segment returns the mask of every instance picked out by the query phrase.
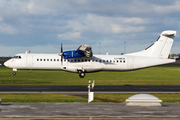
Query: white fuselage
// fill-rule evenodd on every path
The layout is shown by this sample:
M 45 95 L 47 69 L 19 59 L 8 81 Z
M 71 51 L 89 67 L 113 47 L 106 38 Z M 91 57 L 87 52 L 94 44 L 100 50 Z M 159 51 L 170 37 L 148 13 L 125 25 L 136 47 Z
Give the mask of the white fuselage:
M 93 55 L 92 57 L 90 46 L 89 48 L 85 53 L 82 51 L 78 54 L 79 50 L 82 46 L 78 48 L 77 52 L 73 51 L 69 51 L 63 52 L 62 45 L 61 46 L 61 53 L 59 54 L 31 54 L 33 53 L 18 54 L 13 58 L 7 61 L 4 65 L 10 68 L 13 68 L 13 71 L 18 71 L 16 70 L 19 69 L 35 69 L 56 70 L 63 70 L 71 72 L 77 72 L 81 78 L 83 78 L 87 72 L 106 71 L 125 71 L 139 69 L 163 64 L 172 63 L 176 61 L 168 58 L 176 33 L 176 31 L 168 30 L 162 32 L 156 42 L 144 50 L 137 52 L 124 55 Z M 69 59 L 63 59 L 64 58 L 71 58 Z M 61 62 L 61 58 L 62 56 L 62 61 Z M 13 73 L 14 75 L 17 73 Z
M 78 72 L 78 70 L 83 70 L 86 72 L 106 71 L 123 71 L 139 69 L 143 68 L 157 65 L 171 63 L 176 61 L 171 59 L 167 59 L 148 57 L 135 56 L 127 55 L 94 55 L 94 56 L 90 58 L 84 57 L 79 58 L 63 59 L 63 63 L 61 63 L 61 57 L 57 54 L 38 54 L 26 53 L 24 54 L 18 54 L 15 56 L 20 56 L 20 58 L 13 58 L 5 62 L 5 66 L 12 68 L 16 70 L 19 69 L 29 69 L 34 70 L 32 69 L 57 70 L 63 70 L 71 72 Z

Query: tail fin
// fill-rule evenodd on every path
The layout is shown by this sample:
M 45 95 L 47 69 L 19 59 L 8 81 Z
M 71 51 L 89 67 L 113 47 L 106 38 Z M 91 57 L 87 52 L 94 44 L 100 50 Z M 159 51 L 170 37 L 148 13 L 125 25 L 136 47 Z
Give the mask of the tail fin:
M 157 41 L 144 50 L 139 52 L 127 54 L 128 55 L 144 56 L 149 57 L 165 58 L 167 59 L 169 55 L 174 39 L 175 35 L 176 35 L 176 31 L 169 30 L 167 31 L 163 31 L 159 37 Z

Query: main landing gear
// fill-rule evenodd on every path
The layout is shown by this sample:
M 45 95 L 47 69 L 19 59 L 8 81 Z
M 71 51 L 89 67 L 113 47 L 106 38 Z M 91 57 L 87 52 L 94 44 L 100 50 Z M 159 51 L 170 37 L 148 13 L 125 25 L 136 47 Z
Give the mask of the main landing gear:
M 84 78 L 85 76 L 85 71 L 79 70 L 81 71 L 77 71 L 79 72 L 79 76 L 80 78 Z
M 16 75 L 16 72 L 13 72 L 13 75 Z

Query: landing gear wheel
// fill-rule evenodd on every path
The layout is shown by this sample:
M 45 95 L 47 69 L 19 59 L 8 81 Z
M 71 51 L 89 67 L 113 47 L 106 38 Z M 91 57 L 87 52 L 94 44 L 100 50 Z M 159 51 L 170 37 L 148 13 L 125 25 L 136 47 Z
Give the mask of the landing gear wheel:
M 85 77 L 85 73 L 84 72 L 80 72 L 82 73 L 79 73 L 79 77 L 81 78 Z
M 16 72 L 13 72 L 13 75 L 16 75 Z

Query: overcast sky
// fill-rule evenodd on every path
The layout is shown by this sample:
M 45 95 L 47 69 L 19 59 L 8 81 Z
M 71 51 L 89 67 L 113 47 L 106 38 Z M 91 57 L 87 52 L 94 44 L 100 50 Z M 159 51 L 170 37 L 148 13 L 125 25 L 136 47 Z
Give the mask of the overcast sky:
M 60 50 L 60 44 L 63 43 L 64 50 L 75 50 L 82 44 L 93 46 L 92 47 L 94 54 L 106 54 L 107 52 L 110 54 L 120 54 L 124 52 L 128 53 L 135 52 L 142 50 L 149 46 L 153 42 L 155 42 L 163 30 L 176 30 L 177 34 L 171 52 L 176 54 L 180 52 L 180 0 L 0 0 L 0 56 L 12 56 L 17 53 L 23 53 L 28 50 L 34 53 L 58 53 Z

